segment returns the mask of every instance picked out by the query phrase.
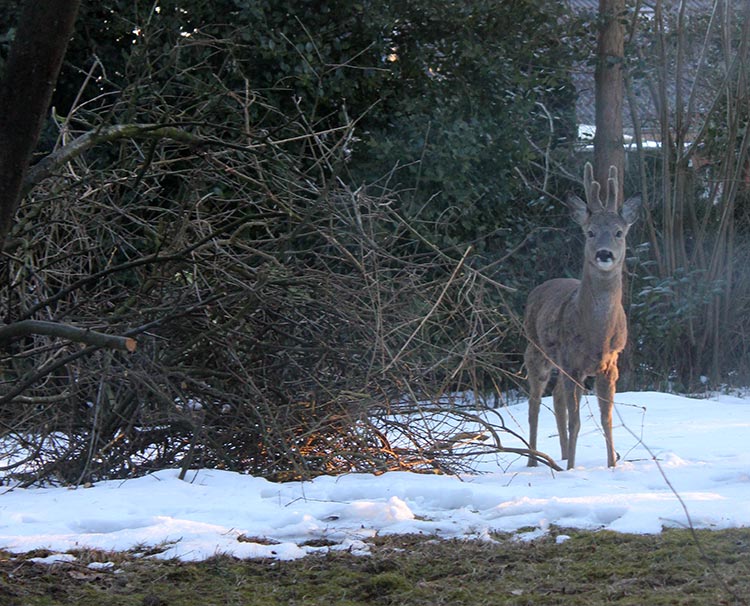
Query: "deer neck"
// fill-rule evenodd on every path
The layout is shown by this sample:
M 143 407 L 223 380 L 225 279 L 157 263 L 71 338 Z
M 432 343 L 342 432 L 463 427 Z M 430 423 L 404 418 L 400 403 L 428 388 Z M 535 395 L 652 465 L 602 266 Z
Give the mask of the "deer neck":
M 603 272 L 589 266 L 584 269 L 578 293 L 577 302 L 580 319 L 590 327 L 590 336 L 594 342 L 609 339 L 612 327 L 619 323 L 613 321 L 623 314 L 622 301 L 622 270 L 620 266 L 608 272 Z

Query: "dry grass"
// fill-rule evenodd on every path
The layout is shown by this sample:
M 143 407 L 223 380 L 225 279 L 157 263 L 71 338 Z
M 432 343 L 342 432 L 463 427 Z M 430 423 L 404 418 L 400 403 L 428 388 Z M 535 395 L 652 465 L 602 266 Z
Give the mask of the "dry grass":
M 623 535 L 610 532 L 566 532 L 571 539 L 558 544 L 555 537 L 563 532 L 555 529 L 545 538 L 525 544 L 503 535 L 494 542 L 444 541 L 422 536 L 402 536 L 379 538 L 372 543 L 372 555 L 365 557 L 335 552 L 291 562 L 239 560 L 221 555 L 200 563 L 165 561 L 127 553 L 80 552 L 76 562 L 42 566 L 28 560 L 39 552 L 16 557 L 0 553 L 0 603 L 7 606 L 76 605 L 140 606 L 179 605 L 187 606 L 312 604 L 339 605 L 378 604 L 420 605 L 461 604 L 569 604 L 696 605 L 747 604 L 750 597 L 750 529 L 698 532 L 706 557 L 702 556 L 688 530 L 666 530 L 658 536 Z M 93 570 L 87 566 L 92 561 L 113 562 L 111 569 Z

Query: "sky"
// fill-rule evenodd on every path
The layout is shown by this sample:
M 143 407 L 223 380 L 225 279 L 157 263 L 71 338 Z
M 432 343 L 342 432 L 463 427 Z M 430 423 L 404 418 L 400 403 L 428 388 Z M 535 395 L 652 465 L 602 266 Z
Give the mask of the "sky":
M 591 395 L 582 401 L 582 427 L 574 470 L 553 473 L 546 465 L 528 469 L 525 458 L 506 454 L 483 455 L 472 462 L 477 473 L 456 476 L 390 472 L 380 475 L 348 474 L 302 482 L 275 483 L 248 475 L 209 469 L 192 471 L 184 481 L 178 479 L 178 470 L 166 469 L 138 479 L 100 482 L 88 488 L 0 489 L 0 548 L 19 553 L 40 549 L 50 550 L 46 562 L 73 559 L 69 552 L 84 548 L 146 552 L 149 548 L 161 547 L 158 557 L 200 561 L 221 553 L 243 558 L 295 559 L 318 551 L 345 550 L 365 556 L 368 552 L 367 539 L 379 534 L 418 533 L 436 537 L 492 540 L 495 532 L 511 533 L 517 540 L 534 540 L 555 527 L 558 542 L 566 539 L 564 529 L 603 529 L 631 533 L 659 533 L 665 527 L 686 526 L 689 519 L 695 527 L 716 529 L 750 526 L 750 397 L 718 395 L 698 399 L 653 392 L 617 393 L 614 436 L 620 460 L 616 469 L 607 468 L 603 436 L 596 424 L 598 409 Z M 544 398 L 540 422 L 539 448 L 559 460 L 559 450 L 550 398 Z M 502 410 L 525 436 L 526 402 Z

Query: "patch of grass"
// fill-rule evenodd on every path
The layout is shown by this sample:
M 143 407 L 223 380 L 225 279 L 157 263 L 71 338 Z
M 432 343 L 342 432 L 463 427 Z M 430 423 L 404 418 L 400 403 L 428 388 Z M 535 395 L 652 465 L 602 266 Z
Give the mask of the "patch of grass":
M 0 604 L 11 606 L 48 606 L 74 604 L 81 606 L 218 606 L 331 605 L 352 606 L 371 604 L 417 606 L 508 604 L 513 606 L 566 604 L 587 605 L 698 605 L 747 604 L 750 599 L 750 529 L 697 532 L 708 561 L 701 555 L 689 531 L 670 529 L 656 536 L 628 535 L 606 532 L 565 531 L 571 539 L 559 544 L 554 539 L 559 529 L 538 540 L 523 543 L 508 536 L 498 536 L 496 542 L 444 541 L 416 535 L 379 537 L 371 541 L 372 555 L 363 557 L 334 551 L 291 562 L 240 560 L 221 555 L 199 563 L 160 560 L 126 553 L 77 552 L 77 562 L 42 565 L 29 562 L 30 555 L 14 556 L 0 551 Z M 92 562 L 113 562 L 113 568 L 91 570 L 86 565 Z

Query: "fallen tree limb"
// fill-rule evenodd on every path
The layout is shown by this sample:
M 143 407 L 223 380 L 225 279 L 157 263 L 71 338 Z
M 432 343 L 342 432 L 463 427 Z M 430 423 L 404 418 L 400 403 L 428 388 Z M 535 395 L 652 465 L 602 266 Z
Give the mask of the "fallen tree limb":
M 132 353 L 136 348 L 136 342 L 133 338 L 108 334 L 60 323 L 36 320 L 24 320 L 0 327 L 0 342 L 19 337 L 28 336 L 34 334 L 46 335 L 95 346 L 125 351 Z

